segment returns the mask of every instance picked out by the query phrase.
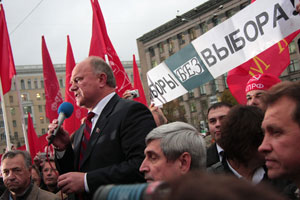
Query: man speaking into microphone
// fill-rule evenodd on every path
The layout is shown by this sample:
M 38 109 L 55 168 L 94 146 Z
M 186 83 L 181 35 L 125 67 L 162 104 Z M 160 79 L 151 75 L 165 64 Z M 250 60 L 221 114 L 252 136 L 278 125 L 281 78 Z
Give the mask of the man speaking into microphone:
M 56 135 L 53 139 L 53 144 L 56 149 L 55 158 L 56 156 L 57 167 L 61 174 L 58 179 L 58 185 L 64 193 L 70 194 L 74 193 L 77 199 L 91 199 L 94 192 L 99 186 L 109 184 L 122 184 L 129 183 L 144 182 L 143 176 L 139 171 L 139 167 L 144 158 L 145 140 L 146 135 L 155 127 L 155 123 L 151 113 L 146 106 L 137 102 L 120 98 L 115 92 L 116 82 L 112 70 L 108 64 L 100 58 L 96 57 L 89 57 L 76 65 L 72 72 L 70 90 L 74 92 L 77 105 L 84 107 L 88 109 L 88 115 L 85 121 L 81 126 L 74 134 L 74 140 L 71 142 L 69 135 L 62 127 L 58 127 L 58 121 L 54 120 L 48 127 L 49 129 L 47 139 L 49 140 L 57 127 Z

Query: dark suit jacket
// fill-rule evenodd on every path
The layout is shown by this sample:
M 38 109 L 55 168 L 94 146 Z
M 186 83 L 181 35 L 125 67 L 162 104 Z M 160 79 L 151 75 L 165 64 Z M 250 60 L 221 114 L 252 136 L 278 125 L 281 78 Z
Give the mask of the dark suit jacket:
M 120 98 L 116 93 L 104 108 L 94 128 L 81 164 L 79 167 L 79 157 L 84 124 L 74 134 L 74 149 L 69 145 L 62 159 L 57 159 L 60 172 L 63 173 L 73 171 L 87 172 L 87 181 L 90 192 L 89 199 L 99 186 L 109 184 L 120 184 L 141 182 L 145 181 L 142 174 L 139 172 L 139 168 L 144 158 L 145 140 L 146 135 L 156 126 L 152 115 L 148 108 L 142 104 L 131 100 L 127 100 Z
M 214 164 L 220 161 L 219 156 L 216 145 L 216 143 L 213 144 L 209 147 L 207 149 L 207 160 L 206 167 L 209 167 Z

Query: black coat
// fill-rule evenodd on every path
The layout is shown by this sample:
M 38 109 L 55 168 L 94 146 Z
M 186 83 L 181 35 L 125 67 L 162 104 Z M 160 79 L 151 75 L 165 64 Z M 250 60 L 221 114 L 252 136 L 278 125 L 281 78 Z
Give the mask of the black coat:
M 79 158 L 81 142 L 83 136 L 84 124 L 75 132 L 73 144 L 74 149 L 69 145 L 62 159 L 56 159 L 61 173 L 73 171 L 87 172 L 87 181 L 90 192 L 87 196 L 90 199 L 99 186 L 110 184 L 122 184 L 129 183 L 144 182 L 143 174 L 139 173 L 139 168 L 144 158 L 145 140 L 146 135 L 156 126 L 152 115 L 148 108 L 142 104 L 131 100 L 122 99 L 118 95 L 114 95 L 107 104 L 103 110 L 95 126 L 84 155 L 83 160 L 79 167 Z

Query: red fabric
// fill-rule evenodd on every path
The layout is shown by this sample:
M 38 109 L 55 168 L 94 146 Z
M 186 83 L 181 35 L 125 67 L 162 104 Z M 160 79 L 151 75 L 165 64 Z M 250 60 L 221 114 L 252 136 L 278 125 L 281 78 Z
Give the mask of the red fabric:
M 300 30 L 293 33 L 287 37 L 263 52 L 241 65 L 233 69 L 228 72 L 227 83 L 230 90 L 232 94 L 240 104 L 246 104 L 246 95 L 245 91 L 246 85 L 249 79 L 253 76 L 259 74 L 267 73 L 279 77 L 280 75 L 290 63 L 290 58 L 288 44 L 299 34 Z
M 60 88 L 59 85 L 53 65 L 48 51 L 44 37 L 43 35 L 42 38 L 42 55 L 43 67 L 44 83 L 46 102 L 46 116 L 49 120 L 50 122 L 58 117 L 58 115 L 57 111 L 59 106 L 63 101 L 62 96 L 60 92 Z
M 28 141 L 31 157 L 34 158 L 36 154 L 40 151 L 41 147 L 40 149 L 40 143 L 38 142 L 38 138 L 34 128 L 31 116 L 29 112 L 28 113 L 28 124 L 27 133 Z
M 140 76 L 137 64 L 136 65 L 135 55 L 133 55 L 133 69 L 134 85 L 134 89 L 137 89 L 139 92 L 140 97 L 139 95 L 139 97 L 134 99 L 134 100 L 139 102 L 145 105 L 146 107 L 147 105 L 147 103 L 143 87 L 140 77 Z
M 11 87 L 11 81 L 13 77 L 16 73 L 14 61 L 11 47 L 8 33 L 7 28 L 4 10 L 2 5 L 1 3 L 0 18 L 0 74 L 2 87 L 3 95 L 10 91 Z
M 81 143 L 80 155 L 79 164 L 79 169 L 81 164 L 81 163 L 87 147 L 87 145 L 89 141 L 91 133 L 92 127 L 92 123 L 91 119 L 95 116 L 95 113 L 91 112 L 89 112 L 86 118 L 85 123 L 85 127 L 83 133 L 84 133 L 83 136 Z
M 114 73 L 114 75 L 116 79 L 117 86 L 116 91 L 119 96 L 122 96 L 125 91 L 128 90 L 132 90 L 132 86 L 129 79 L 119 58 L 113 46 L 107 33 L 105 22 L 99 5 L 98 0 L 91 0 L 91 2 L 93 10 L 93 23 L 92 38 L 90 46 L 90 56 L 95 55 L 93 56 L 98 56 L 103 58 L 105 53 L 108 57 L 109 63 Z M 97 18 L 98 22 L 98 23 L 94 22 Z
M 272 74 L 263 73 L 265 74 L 259 74 L 252 77 L 251 77 L 247 83 L 245 91 L 246 94 L 251 91 L 254 90 L 267 90 L 277 83 L 281 82 L 281 81 L 277 76 L 273 76 Z
M 67 36 L 67 46 L 66 65 L 66 75 L 65 94 L 65 101 L 70 103 L 74 106 L 74 111 L 72 115 L 64 121 L 64 129 L 68 131 L 70 135 L 71 134 L 77 130 L 80 127 L 81 123 L 81 119 L 87 115 L 87 110 L 76 105 L 75 96 L 74 98 L 74 93 L 69 91 L 70 86 L 71 87 L 70 83 L 71 75 L 72 71 L 75 66 L 75 61 L 70 41 L 69 36 Z

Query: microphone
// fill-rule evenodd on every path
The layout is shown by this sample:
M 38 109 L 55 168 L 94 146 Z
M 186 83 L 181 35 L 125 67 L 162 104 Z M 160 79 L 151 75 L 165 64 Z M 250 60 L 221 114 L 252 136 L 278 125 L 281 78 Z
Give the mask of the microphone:
M 55 137 L 60 127 L 63 123 L 65 119 L 70 117 L 72 115 L 74 108 L 72 104 L 68 102 L 64 102 L 59 106 L 58 111 L 58 115 L 59 113 L 58 120 L 58 126 L 54 131 L 52 135 L 51 135 L 49 140 L 48 145 L 52 144 L 53 140 Z

